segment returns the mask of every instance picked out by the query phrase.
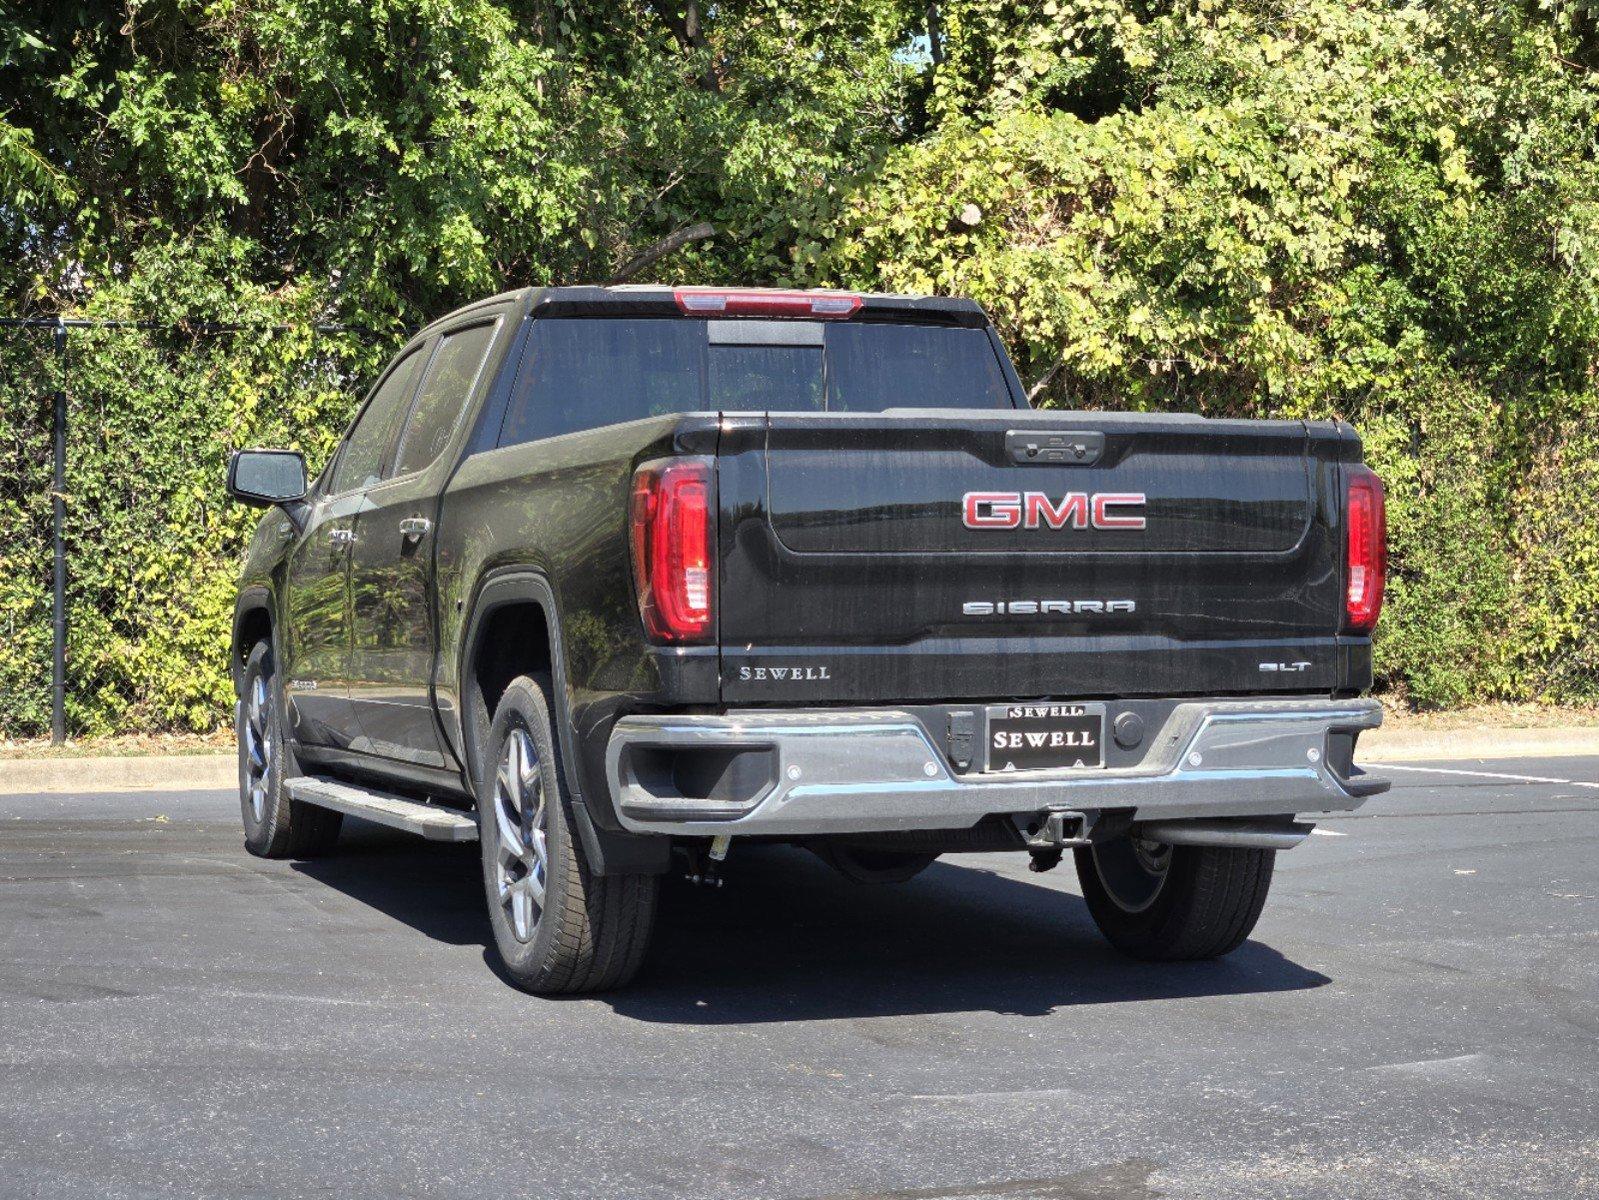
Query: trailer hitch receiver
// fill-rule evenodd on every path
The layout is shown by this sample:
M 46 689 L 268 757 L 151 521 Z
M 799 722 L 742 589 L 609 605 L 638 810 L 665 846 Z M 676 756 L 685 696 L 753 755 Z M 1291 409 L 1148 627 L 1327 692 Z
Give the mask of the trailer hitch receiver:
M 1031 858 L 1029 869 L 1035 872 L 1049 871 L 1058 865 L 1066 848 L 1089 845 L 1094 816 L 1079 810 L 1047 810 L 1039 816 L 1036 825 L 1030 825 L 1026 843 Z

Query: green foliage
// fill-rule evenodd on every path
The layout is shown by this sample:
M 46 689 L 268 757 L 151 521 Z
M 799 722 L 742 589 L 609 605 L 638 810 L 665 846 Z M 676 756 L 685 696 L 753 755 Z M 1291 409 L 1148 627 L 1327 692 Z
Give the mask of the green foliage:
M 48 340 L 26 335 L 18 337 L 0 329 L 0 478 L 0 731 L 48 729 L 50 706 L 51 585 L 49 548 L 51 467 L 49 391 L 54 374 L 48 351 Z M 32 387 L 16 387 L 18 380 L 33 380 Z
M 893 0 L 581 5 L 571 0 L 69 0 L 0 19 L 0 273 L 10 313 L 241 322 L 251 333 L 124 331 L 73 335 L 69 515 L 72 726 L 79 731 L 215 726 L 230 699 L 223 655 L 234 563 L 253 517 L 220 499 L 225 453 L 242 444 L 297 444 L 319 463 L 370 377 L 407 329 L 464 300 L 523 283 L 601 281 L 670 232 L 707 221 L 718 231 L 646 271 L 694 281 L 821 284 L 973 294 L 991 310 L 1041 404 L 1351 420 L 1390 487 L 1394 574 L 1377 660 L 1384 685 L 1423 705 L 1490 697 L 1592 701 L 1599 692 L 1599 85 L 1599 38 L 1589 4 L 1221 0 Z M 0 336 L 0 733 L 39 730 L 48 712 L 49 332 Z M 319 321 L 363 332 L 315 335 Z
M 1511 5 L 1137 5 L 1133 4 L 959 5 L 960 27 L 989 69 L 975 91 L 976 67 L 942 89 L 946 117 L 928 135 L 895 150 L 830 231 L 805 244 L 798 258 L 808 278 L 851 285 L 972 293 L 991 309 L 1043 404 L 1190 409 L 1213 415 L 1341 417 L 1356 424 L 1390 489 L 1394 583 L 1377 651 L 1380 677 L 1421 705 L 1451 704 L 1474 698 L 1591 699 L 1599 616 L 1592 431 L 1599 425 L 1594 373 L 1599 342 L 1599 177 L 1593 160 L 1599 109 L 1586 33 L 1569 14 L 1548 20 Z M 1084 77 L 1038 68 L 1074 53 L 1094 64 Z M 1105 84 L 1120 83 L 1121 97 L 1106 110 Z
M 385 352 L 365 337 L 314 333 L 301 319 L 284 332 L 267 328 L 225 333 L 131 330 L 73 330 L 69 343 L 70 407 L 67 486 L 69 729 L 83 735 L 162 729 L 211 729 L 232 707 L 226 659 L 217 657 L 231 624 L 237 562 L 258 514 L 230 503 L 218 488 L 231 447 L 297 444 L 317 462 L 325 458 L 350 410 L 350 381 L 375 371 Z M 0 640 L 0 731 L 23 732 L 48 727 L 50 564 L 49 393 L 30 403 L 7 387 L 0 394 L 0 446 L 12 448 L 0 497 L 0 622 L 19 634 Z M 12 362 L 27 362 L 22 379 L 51 381 L 50 337 L 31 332 L 4 339 Z M 260 311 L 261 318 L 299 316 L 286 304 Z

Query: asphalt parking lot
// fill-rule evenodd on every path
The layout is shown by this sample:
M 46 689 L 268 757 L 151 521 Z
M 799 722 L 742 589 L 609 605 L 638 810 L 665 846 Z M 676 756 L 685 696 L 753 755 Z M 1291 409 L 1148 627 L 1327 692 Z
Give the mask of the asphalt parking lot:
M 246 856 L 231 794 L 142 792 L 0 797 L 0 1196 L 40 1196 L 1004 1197 L 1025 1200 L 1142 1200 L 1153 1197 L 1599 1197 L 1599 758 L 1565 758 L 1394 766 L 1395 790 L 1280 857 L 1272 897 L 1251 943 L 1220 963 L 1154 967 L 1120 959 L 1097 937 L 1068 868 L 1033 876 L 1020 855 L 948 858 L 908 885 L 862 889 L 799 852 L 734 850 L 721 892 L 670 884 L 648 972 L 630 992 L 597 999 L 546 1001 L 515 992 L 490 967 L 474 847 L 437 847 L 351 821 L 336 858 L 268 863 Z

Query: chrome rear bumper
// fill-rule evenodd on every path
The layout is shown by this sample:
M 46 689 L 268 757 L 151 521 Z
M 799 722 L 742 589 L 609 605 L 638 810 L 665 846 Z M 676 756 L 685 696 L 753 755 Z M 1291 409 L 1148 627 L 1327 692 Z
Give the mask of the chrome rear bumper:
M 1026 814 L 1053 807 L 1092 811 L 1132 809 L 1137 820 L 1187 819 L 1349 811 L 1389 783 L 1357 771 L 1348 761 L 1349 735 L 1381 725 L 1381 707 L 1373 700 L 1274 699 L 1180 703 L 1150 739 L 1143 759 L 1135 767 L 959 774 L 922 724 L 911 713 L 895 710 L 751 710 L 720 715 L 632 716 L 618 720 L 608 744 L 607 777 L 622 825 L 633 832 L 786 836 L 968 827 L 990 814 Z

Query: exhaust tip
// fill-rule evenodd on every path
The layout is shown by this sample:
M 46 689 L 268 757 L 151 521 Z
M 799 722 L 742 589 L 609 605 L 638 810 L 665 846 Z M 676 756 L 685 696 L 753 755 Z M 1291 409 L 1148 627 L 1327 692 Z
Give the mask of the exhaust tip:
M 1147 821 L 1133 825 L 1133 836 L 1149 841 L 1170 845 L 1208 846 L 1255 849 L 1288 850 L 1301 844 L 1314 828 L 1312 824 L 1292 821 L 1274 822 L 1219 820 Z

